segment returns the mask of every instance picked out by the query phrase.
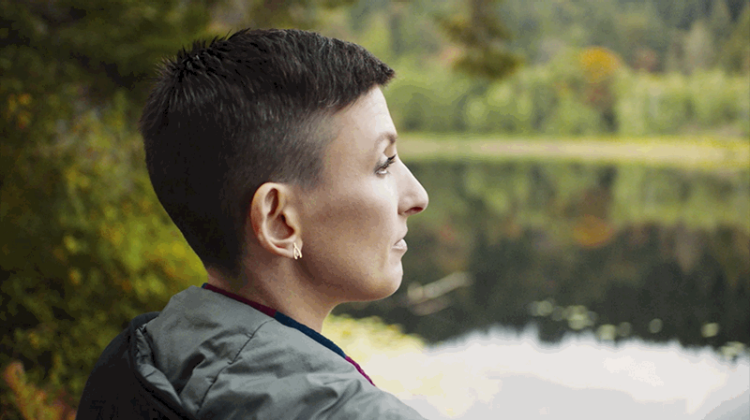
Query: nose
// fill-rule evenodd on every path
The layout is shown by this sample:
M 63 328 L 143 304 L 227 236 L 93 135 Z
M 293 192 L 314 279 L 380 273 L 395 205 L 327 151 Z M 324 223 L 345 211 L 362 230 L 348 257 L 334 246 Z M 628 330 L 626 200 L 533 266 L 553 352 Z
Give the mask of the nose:
M 421 212 L 427 208 L 429 202 L 429 198 L 425 189 L 408 168 L 406 165 L 402 165 L 403 169 L 403 175 L 401 193 L 399 203 L 399 213 L 406 216 L 410 216 Z

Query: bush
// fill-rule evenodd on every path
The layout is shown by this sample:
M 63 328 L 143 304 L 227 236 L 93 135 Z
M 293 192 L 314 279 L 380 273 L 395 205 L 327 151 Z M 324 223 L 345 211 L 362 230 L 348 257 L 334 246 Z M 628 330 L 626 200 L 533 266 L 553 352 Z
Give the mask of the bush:
M 592 135 L 602 133 L 606 131 L 601 114 L 591 107 L 586 105 L 575 99 L 571 94 L 560 99 L 554 113 L 548 117 L 544 129 L 545 134 L 570 136 L 581 135 Z
M 691 102 L 685 76 L 674 74 L 661 78 L 657 78 L 648 74 L 639 74 L 634 76 L 623 75 L 623 80 L 618 85 L 618 99 L 616 107 L 616 113 L 619 133 L 625 135 L 670 134 L 675 134 L 691 120 Z
M 731 77 L 718 70 L 708 72 L 697 72 L 690 76 L 671 74 L 659 76 L 625 71 L 621 72 L 616 83 L 617 99 L 615 109 L 619 134 L 624 135 L 679 134 L 685 132 L 720 130 L 728 126 L 733 127 L 735 134 L 747 135 L 750 121 L 750 85 L 741 77 Z
M 0 338 L 0 367 L 16 359 L 29 369 L 28 376 L 32 383 L 44 383 L 53 388 L 64 388 L 77 400 L 90 370 L 105 346 L 137 314 L 161 309 L 171 295 L 191 284 L 199 282 L 202 266 L 157 201 L 146 173 L 139 137 L 126 128 L 122 110 L 116 107 L 104 112 L 91 111 L 59 133 L 53 145 L 27 150 L 3 185 L 0 206 L 0 264 L 6 277 L 0 286 L 3 323 Z
M 750 135 L 750 85 L 744 77 L 728 75 L 719 70 L 695 73 L 689 76 L 676 73 L 660 75 L 633 72 L 622 66 L 618 57 L 601 48 L 590 48 L 580 53 L 568 52 L 545 65 L 525 68 L 507 79 L 486 85 L 453 75 L 436 64 L 403 61 L 395 66 L 399 71 L 399 76 L 385 92 L 397 127 L 404 131 L 500 133 L 518 135 L 533 135 L 538 134 L 571 136 L 616 133 L 627 136 L 662 135 L 715 131 L 735 135 Z
M 405 131 L 453 132 L 466 131 L 466 123 L 463 110 L 467 101 L 475 87 L 467 78 L 451 74 L 432 63 L 423 63 L 419 64 L 408 61 L 403 61 L 394 67 L 398 70 L 398 77 L 386 88 L 385 93 L 392 116 L 397 127 Z
M 497 132 L 517 134 L 527 134 L 533 132 L 534 105 L 530 90 L 527 85 L 515 82 L 514 78 L 506 82 L 499 82 L 490 86 L 484 95 L 471 98 L 465 110 L 467 128 L 472 131 L 479 132 Z
M 748 111 L 750 107 L 750 85 L 746 78 L 731 77 L 719 70 L 704 72 L 698 72 L 690 78 L 688 88 L 690 92 L 691 104 L 695 114 L 695 123 L 703 127 L 719 127 L 728 125 L 739 124 L 739 129 L 742 125 L 741 121 L 746 121 L 750 119 Z

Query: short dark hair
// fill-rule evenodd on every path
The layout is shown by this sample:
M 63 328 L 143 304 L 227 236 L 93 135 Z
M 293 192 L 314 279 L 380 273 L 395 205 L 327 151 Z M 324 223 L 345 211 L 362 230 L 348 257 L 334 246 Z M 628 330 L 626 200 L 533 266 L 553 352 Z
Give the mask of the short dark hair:
M 351 104 L 375 86 L 384 86 L 394 75 L 394 71 L 363 48 L 355 44 L 300 30 L 242 30 L 226 38 L 217 38 L 210 42 L 195 42 L 191 49 L 182 49 L 175 58 L 164 63 L 141 117 L 140 128 L 144 141 L 148 172 L 158 199 L 205 266 L 220 269 L 225 275 L 238 276 L 241 272 L 241 259 L 245 249 L 244 228 L 248 207 L 257 188 L 267 181 L 295 183 L 304 187 L 312 187 L 318 182 L 322 168 L 322 155 L 333 134 L 323 123 L 334 114 Z

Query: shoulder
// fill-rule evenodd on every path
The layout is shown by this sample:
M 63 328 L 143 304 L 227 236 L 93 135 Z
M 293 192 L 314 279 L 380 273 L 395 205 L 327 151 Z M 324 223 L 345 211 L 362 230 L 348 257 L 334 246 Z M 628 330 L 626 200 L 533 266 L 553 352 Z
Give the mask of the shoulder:
M 263 325 L 233 361 L 223 370 L 207 393 L 199 412 L 199 417 L 232 419 L 246 418 L 247 413 L 253 413 L 253 418 L 274 418 L 297 419 L 323 418 L 328 419 L 422 419 L 419 415 L 392 395 L 373 386 L 349 363 L 337 354 L 298 331 L 274 322 Z
M 158 317 L 146 325 L 153 344 L 155 361 L 178 391 L 183 404 L 199 418 L 244 419 L 248 418 L 321 419 L 371 418 L 376 419 L 421 419 L 418 414 L 393 396 L 373 386 L 345 359 L 298 330 L 284 325 L 247 305 L 213 292 L 197 288 L 191 288 L 174 296 Z

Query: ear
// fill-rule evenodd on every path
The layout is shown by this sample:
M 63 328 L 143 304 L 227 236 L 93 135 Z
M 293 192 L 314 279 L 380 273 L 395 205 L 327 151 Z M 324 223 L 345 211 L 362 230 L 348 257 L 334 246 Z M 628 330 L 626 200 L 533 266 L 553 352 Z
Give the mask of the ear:
M 290 185 L 280 183 L 268 182 L 261 185 L 254 194 L 248 213 L 251 228 L 254 235 L 261 247 L 276 255 L 293 258 L 294 254 L 293 247 L 295 243 L 301 248 L 302 244 L 300 236 L 301 230 L 298 211 L 295 205 L 295 191 Z

